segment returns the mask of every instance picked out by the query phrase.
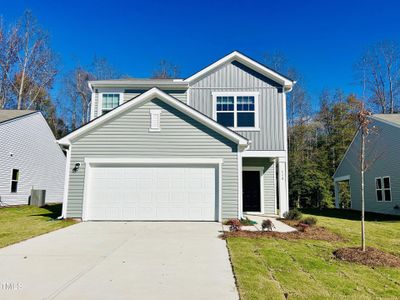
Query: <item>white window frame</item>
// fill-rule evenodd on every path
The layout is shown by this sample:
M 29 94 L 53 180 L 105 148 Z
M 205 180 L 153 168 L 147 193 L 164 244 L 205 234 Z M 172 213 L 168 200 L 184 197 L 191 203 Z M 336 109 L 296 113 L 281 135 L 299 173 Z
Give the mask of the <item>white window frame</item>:
M 375 193 L 376 201 L 379 203 L 392 202 L 392 199 L 391 182 L 390 176 L 384 176 L 380 177 L 375 177 L 375 183 L 374 181 L 375 187 Z M 384 179 L 387 178 L 389 179 L 389 188 L 385 188 L 384 185 Z M 382 200 L 380 201 L 378 200 L 377 193 L 378 190 L 381 190 L 382 192 Z M 386 190 L 390 191 L 390 200 L 386 200 L 385 193 Z M 378 189 L 376 184 L 378 178 L 379 179 L 381 180 L 381 189 Z
M 226 91 L 228 92 L 212 92 L 213 99 L 212 104 L 213 119 L 217 122 L 217 113 L 216 109 L 217 97 L 234 97 L 234 111 L 233 109 L 234 117 L 234 127 L 227 127 L 236 131 L 260 131 L 259 124 L 259 92 L 232 92 Z M 250 96 L 254 97 L 254 115 L 255 113 L 254 127 L 237 127 L 237 113 L 238 115 L 237 106 L 237 96 Z M 247 111 L 242 111 L 245 112 Z
M 157 132 L 161 131 L 161 110 L 157 109 L 151 109 L 150 112 L 150 121 L 149 132 Z M 153 118 L 156 118 L 154 117 L 158 117 L 158 126 L 153 126 Z
M 123 96 L 124 98 L 124 93 L 118 92 L 113 92 L 109 91 L 111 92 L 103 92 L 99 93 L 98 98 L 98 117 L 102 115 L 103 115 L 103 110 L 102 106 L 103 100 L 103 95 L 106 94 L 119 94 L 119 105 L 123 104 L 124 101 Z
M 13 168 L 12 167 L 11 172 L 10 188 L 9 190 L 11 194 L 16 194 L 18 193 L 18 189 L 20 178 L 20 169 Z M 13 171 L 16 170 L 17 170 L 18 177 L 15 181 L 13 178 Z M 12 191 L 12 183 L 15 182 L 17 183 L 17 187 L 15 192 Z

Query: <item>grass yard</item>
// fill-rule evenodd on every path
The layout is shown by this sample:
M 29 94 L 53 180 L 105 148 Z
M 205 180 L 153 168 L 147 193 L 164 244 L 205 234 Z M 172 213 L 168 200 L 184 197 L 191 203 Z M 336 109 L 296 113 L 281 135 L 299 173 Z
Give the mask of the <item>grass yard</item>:
M 373 268 L 357 264 L 339 261 L 333 258 L 332 253 L 336 248 L 351 246 L 359 246 L 360 227 L 359 212 L 332 210 L 321 211 L 313 210 L 304 211 L 305 216 L 311 215 L 317 217 L 319 226 L 323 226 L 345 238 L 346 242 L 333 242 L 310 240 L 287 240 L 263 237 L 259 238 L 233 237 L 228 237 L 227 242 L 240 293 L 242 299 L 285 299 L 285 294 L 291 299 L 374 299 L 379 298 L 400 299 L 400 268 L 379 267 Z M 384 217 L 372 214 L 367 216 L 366 229 L 367 245 L 375 247 L 400 256 L 400 218 L 392 217 Z
M 61 204 L 52 204 L 42 208 L 31 206 L 5 207 L 0 208 L 0 248 L 40 235 L 52 231 L 74 224 L 76 222 L 72 220 L 57 220 L 56 218 L 61 215 Z

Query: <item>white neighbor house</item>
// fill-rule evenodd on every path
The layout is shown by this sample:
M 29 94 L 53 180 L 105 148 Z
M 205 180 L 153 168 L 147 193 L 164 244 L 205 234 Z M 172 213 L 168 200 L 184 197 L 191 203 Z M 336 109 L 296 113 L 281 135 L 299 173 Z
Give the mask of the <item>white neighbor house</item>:
M 228 218 L 240 218 L 245 213 L 264 215 L 283 215 L 288 209 L 286 96 L 295 82 L 239 52 L 235 51 L 185 79 L 125 79 L 94 81 L 89 83 L 92 94 L 91 121 L 58 141 L 67 151 L 67 168 L 66 189 L 62 216 L 89 220 L 175 220 L 218 221 Z
M 32 188 L 46 190 L 46 202 L 62 202 L 63 198 L 65 169 L 65 165 L 66 159 L 53 134 L 46 121 L 40 112 L 21 110 L 0 110 L 0 206 L 9 205 L 17 205 L 28 204 Z

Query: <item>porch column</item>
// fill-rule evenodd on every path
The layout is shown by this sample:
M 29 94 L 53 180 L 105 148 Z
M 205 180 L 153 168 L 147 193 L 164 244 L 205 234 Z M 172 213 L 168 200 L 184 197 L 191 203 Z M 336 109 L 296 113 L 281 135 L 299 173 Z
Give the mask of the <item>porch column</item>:
M 339 192 L 339 183 L 340 182 L 336 181 L 334 183 L 335 200 L 335 207 L 338 208 L 339 208 L 339 199 L 340 201 L 339 197 L 340 199 Z
M 278 158 L 278 175 L 279 197 L 279 203 L 280 211 L 279 213 L 280 217 L 284 217 L 282 216 L 289 210 L 289 206 L 288 185 L 288 171 L 287 160 L 288 159 L 280 157 L 282 158 Z

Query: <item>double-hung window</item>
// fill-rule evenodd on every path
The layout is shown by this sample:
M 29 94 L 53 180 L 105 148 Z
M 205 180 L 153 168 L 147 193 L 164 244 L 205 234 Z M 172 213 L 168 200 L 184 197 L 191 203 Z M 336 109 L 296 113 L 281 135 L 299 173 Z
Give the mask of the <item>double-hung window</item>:
M 381 201 L 389 202 L 392 200 L 391 193 L 391 188 L 390 177 L 386 176 L 387 177 L 381 177 L 375 178 L 376 190 L 376 197 L 378 202 L 383 202 Z
M 12 169 L 11 186 L 11 193 L 17 193 L 18 189 L 19 175 L 19 169 Z
M 102 114 L 104 114 L 110 111 L 116 107 L 119 106 L 121 98 L 121 94 L 119 93 L 103 93 L 102 95 L 101 93 L 102 101 L 101 108 Z
M 214 119 L 220 124 L 224 126 L 239 130 L 251 130 L 258 129 L 258 113 L 257 109 L 258 93 L 250 92 L 219 92 L 213 93 L 214 105 Z

